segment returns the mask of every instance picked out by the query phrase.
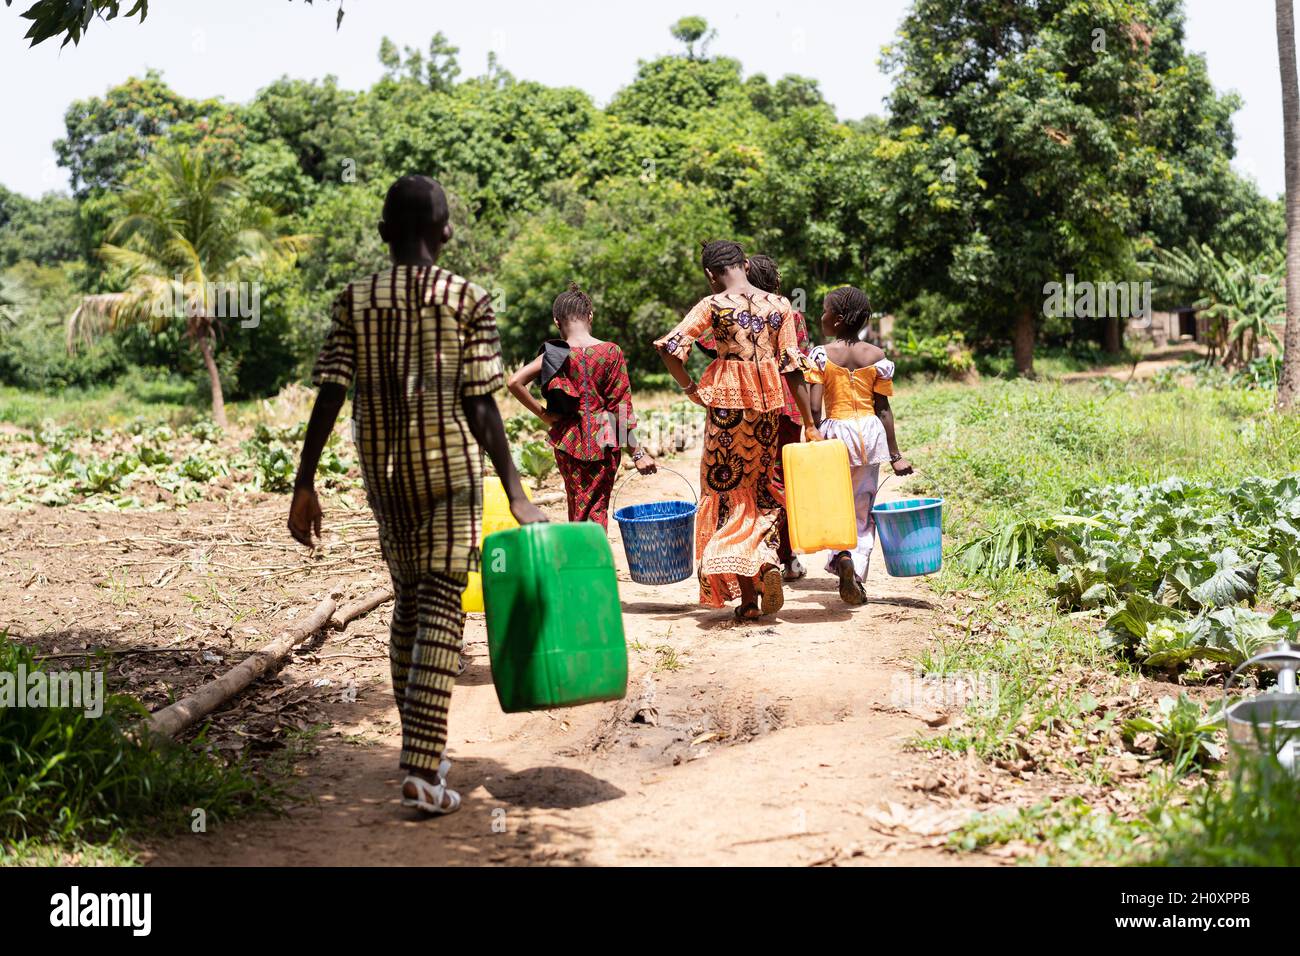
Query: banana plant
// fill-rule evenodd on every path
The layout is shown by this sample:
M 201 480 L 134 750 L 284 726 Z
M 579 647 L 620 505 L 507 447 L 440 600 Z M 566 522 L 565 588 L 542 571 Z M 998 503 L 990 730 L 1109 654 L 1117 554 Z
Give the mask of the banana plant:
M 1205 315 L 1227 346 L 1221 362 L 1227 367 L 1244 367 L 1258 357 L 1261 344 L 1266 341 L 1279 351 L 1282 345 L 1273 327 L 1285 317 L 1284 260 L 1280 253 L 1267 253 L 1252 261 L 1245 261 L 1230 253 L 1219 254 L 1206 244 L 1193 245 L 1184 250 L 1156 250 L 1154 262 L 1148 264 L 1156 278 L 1168 289 L 1176 289 L 1196 296 L 1194 307 Z

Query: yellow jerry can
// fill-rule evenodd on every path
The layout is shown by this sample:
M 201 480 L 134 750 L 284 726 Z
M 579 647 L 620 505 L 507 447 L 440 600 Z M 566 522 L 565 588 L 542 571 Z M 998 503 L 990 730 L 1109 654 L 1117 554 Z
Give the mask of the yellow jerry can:
M 485 476 L 483 480 L 483 510 L 479 543 L 481 549 L 486 536 L 495 532 L 515 528 L 519 526 L 510 510 L 508 499 L 500 479 L 495 476 Z M 467 585 L 462 595 L 462 609 L 467 612 L 484 612 L 484 605 L 481 572 L 470 572 Z M 531 499 L 525 487 L 525 494 Z
M 838 439 L 788 444 L 781 450 L 790 542 L 794 552 L 809 553 L 825 549 L 850 550 L 857 546 L 857 526 L 847 446 Z

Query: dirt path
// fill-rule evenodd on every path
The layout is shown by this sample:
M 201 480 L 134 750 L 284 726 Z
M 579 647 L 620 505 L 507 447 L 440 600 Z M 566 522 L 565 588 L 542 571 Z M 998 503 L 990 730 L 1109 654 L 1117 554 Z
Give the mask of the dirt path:
M 295 789 L 307 797 L 285 816 L 217 827 L 142 847 L 144 861 L 185 864 L 709 863 L 918 863 L 967 861 L 934 848 L 943 836 L 885 829 L 872 816 L 884 802 L 940 815 L 969 800 L 972 792 L 923 792 L 915 785 L 935 776 L 933 759 L 903 748 L 928 727 L 922 718 L 892 706 L 893 692 L 944 618 L 923 581 L 888 578 L 878 558 L 868 579 L 869 606 L 852 610 L 841 604 L 830 579 L 810 557 L 809 577 L 788 587 L 786 606 L 776 621 L 737 626 L 728 611 L 699 609 L 693 580 L 662 588 L 639 586 L 619 572 L 630 656 L 629 694 L 625 701 L 535 714 L 503 715 L 491 685 L 482 615 L 472 615 L 466 630 L 472 666 L 456 687 L 452 716 L 453 780 L 466 802 L 455 816 L 422 822 L 397 804 L 399 726 L 392 703 L 386 659 L 388 607 L 314 643 L 214 717 L 208 740 L 217 749 L 279 759 L 291 747 Z M 325 546 L 308 554 L 283 532 L 285 496 L 251 494 L 162 512 L 41 508 L 0 512 L 0 605 L 11 609 L 4 627 L 56 666 L 87 667 L 89 654 L 102 649 L 109 686 L 157 707 L 224 671 L 330 592 L 346 602 L 384 581 L 374 527 L 357 492 L 328 496 Z M 665 473 L 632 482 L 624 502 L 682 496 L 681 480 Z M 696 481 L 698 457 L 673 459 L 671 467 Z M 615 526 L 613 550 L 622 568 L 623 550 Z
M 1149 350 L 1137 363 L 1124 363 L 1060 375 L 1059 380 L 1064 383 L 1088 381 L 1109 377 L 1124 381 L 1149 379 L 1162 371 L 1181 366 L 1187 363 L 1205 359 L 1206 349 L 1203 345 L 1186 343 L 1173 346 L 1165 346 Z
M 612 529 L 632 665 L 627 700 L 547 713 L 507 715 L 500 712 L 491 683 L 482 615 L 472 615 L 466 630 L 472 665 L 455 690 L 451 733 L 452 779 L 465 799 L 461 813 L 435 820 L 420 820 L 397 803 L 399 733 L 383 656 L 383 611 L 348 662 L 357 700 L 334 700 L 324 706 L 333 730 L 316 741 L 317 752 L 299 761 L 303 787 L 313 798 L 284 817 L 230 825 L 204 835 L 187 835 L 149 850 L 145 860 L 166 864 L 296 865 L 537 863 L 656 864 L 953 863 L 959 858 L 922 845 L 937 839 L 895 838 L 873 828 L 871 815 L 885 800 L 918 807 L 934 801 L 908 786 L 925 771 L 926 757 L 904 751 L 904 743 L 926 727 L 920 718 L 890 707 L 891 689 L 934 629 L 935 609 L 922 581 L 887 577 L 878 559 L 867 582 L 871 603 L 861 610 L 844 607 L 820 566 L 788 589 L 785 609 L 772 624 L 735 625 L 729 612 L 699 609 L 693 580 L 666 587 L 636 586 L 626 576 L 617 530 Z M 680 496 L 680 481 L 665 473 L 639 482 L 645 499 Z M 672 467 L 693 477 L 697 463 L 678 459 Z M 319 660 L 336 652 L 328 642 L 314 652 Z

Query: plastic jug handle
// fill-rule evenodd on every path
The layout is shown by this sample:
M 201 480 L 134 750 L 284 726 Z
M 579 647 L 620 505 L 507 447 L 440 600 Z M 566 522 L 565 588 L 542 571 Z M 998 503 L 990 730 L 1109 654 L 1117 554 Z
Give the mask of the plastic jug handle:
M 618 497 L 631 479 L 639 475 L 639 471 L 633 468 L 629 474 L 621 481 L 615 489 L 611 499 L 610 508 L 610 513 L 618 511 L 617 505 Z M 692 494 L 693 502 L 698 506 L 699 501 L 697 492 L 689 480 L 676 471 L 663 465 L 657 465 L 657 471 L 665 471 L 677 476 L 687 485 Z

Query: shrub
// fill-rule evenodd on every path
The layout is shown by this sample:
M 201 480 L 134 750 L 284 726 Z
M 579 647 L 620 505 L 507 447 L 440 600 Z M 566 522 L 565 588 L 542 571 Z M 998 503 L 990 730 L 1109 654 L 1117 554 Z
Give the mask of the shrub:
M 125 695 L 108 695 L 101 716 L 90 718 L 80 709 L 53 707 L 0 707 L 0 843 L 34 840 L 55 843 L 109 839 L 134 831 L 178 829 L 188 824 L 191 809 L 203 807 L 210 822 L 267 803 L 274 794 L 242 765 L 227 766 L 200 750 L 134 733 L 145 712 L 140 703 Z M 16 674 L 21 667 L 29 675 L 43 670 L 29 649 L 0 634 L 0 673 Z

